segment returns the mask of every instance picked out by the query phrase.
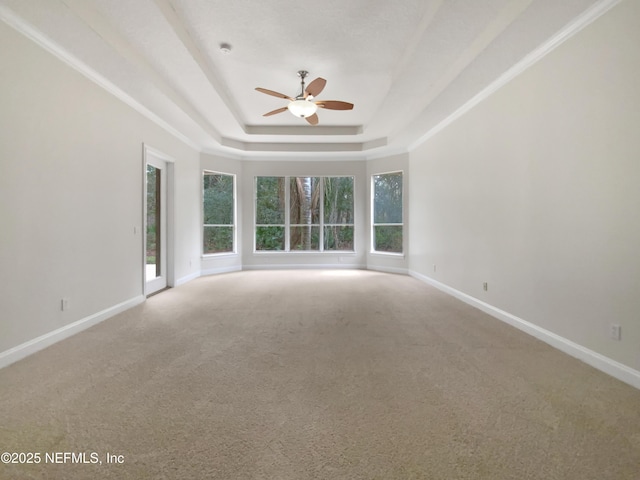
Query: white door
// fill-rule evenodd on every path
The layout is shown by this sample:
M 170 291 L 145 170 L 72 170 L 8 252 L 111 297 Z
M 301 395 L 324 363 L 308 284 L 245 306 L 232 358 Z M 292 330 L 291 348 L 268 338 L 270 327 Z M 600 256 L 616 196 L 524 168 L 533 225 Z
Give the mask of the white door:
M 149 295 L 167 287 L 167 167 L 167 163 L 163 160 L 147 153 L 146 158 L 145 207 L 145 294 Z

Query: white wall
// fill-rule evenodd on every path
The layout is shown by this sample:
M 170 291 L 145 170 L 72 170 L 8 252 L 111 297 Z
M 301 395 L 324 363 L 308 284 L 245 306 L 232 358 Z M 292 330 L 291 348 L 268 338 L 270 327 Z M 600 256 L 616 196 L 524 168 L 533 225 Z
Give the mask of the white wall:
M 243 267 L 247 269 L 265 268 L 306 267 L 311 268 L 321 266 L 341 268 L 365 268 L 365 254 L 367 246 L 365 237 L 366 223 L 364 208 L 366 201 L 366 162 L 360 161 L 244 161 L 241 183 L 242 215 L 242 257 Z M 320 253 L 290 252 L 285 253 L 271 252 L 254 252 L 254 202 L 253 198 L 254 180 L 255 176 L 314 176 L 355 175 L 355 253 L 345 252 L 324 252 Z
M 175 159 L 175 275 L 178 280 L 197 274 L 199 268 L 198 207 L 199 154 L 3 23 L 0 23 L 0 171 L 0 290 L 2 298 L 0 329 L 0 363 L 17 359 L 21 352 L 12 350 L 12 358 L 7 357 L 7 352 L 34 339 L 122 305 L 141 300 L 143 259 L 142 232 L 143 142 Z M 63 312 L 59 303 L 63 297 L 69 298 L 69 309 Z
M 636 370 L 640 365 L 640 118 L 640 1 L 624 1 L 410 154 L 410 270 L 419 276 L 429 277 Z M 608 339 L 609 323 L 622 325 L 622 341 Z M 483 291 L 482 282 L 488 282 L 489 290 Z
M 243 208 L 244 202 L 242 191 L 243 187 L 242 182 L 243 162 L 239 160 L 227 158 L 217 155 L 205 154 L 201 154 L 201 171 L 205 170 L 234 175 L 236 176 L 236 251 L 232 253 L 205 255 L 201 256 L 201 274 L 206 275 L 234 271 L 242 269 L 242 229 L 244 214 Z M 200 223 L 202 223 L 202 185 L 200 185 L 198 190 L 200 197 Z M 202 237 L 202 227 L 200 230 L 200 240 Z M 200 242 L 200 252 L 202 252 L 202 247 Z

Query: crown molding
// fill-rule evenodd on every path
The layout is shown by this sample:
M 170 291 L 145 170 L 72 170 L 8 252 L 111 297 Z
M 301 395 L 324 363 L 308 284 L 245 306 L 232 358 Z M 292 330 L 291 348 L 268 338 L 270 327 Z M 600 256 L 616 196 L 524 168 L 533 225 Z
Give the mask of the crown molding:
M 592 23 L 623 0 L 602 0 L 588 9 L 569 23 L 555 35 L 531 52 L 520 61 L 495 80 L 487 87 L 429 130 L 408 146 L 408 150 L 412 151 L 449 125 L 518 76 L 554 50 L 567 40 Z
M 254 152 L 258 151 L 265 152 L 316 152 L 320 153 L 325 152 L 357 152 L 363 150 L 363 143 L 297 143 L 275 142 L 244 142 L 223 138 L 222 145 L 226 146 L 247 152 Z
M 364 130 L 363 125 L 355 126 L 312 126 L 308 125 L 294 126 L 267 126 L 243 125 L 243 129 L 246 134 L 253 135 L 271 135 L 320 136 L 332 136 L 355 135 L 362 134 Z
M 221 146 L 237 150 L 248 152 L 290 152 L 294 153 L 301 152 L 316 152 L 320 153 L 333 152 L 360 152 L 387 146 L 387 138 L 383 137 L 366 142 L 322 143 L 303 143 L 281 142 L 245 142 L 228 138 L 222 138 Z
M 387 158 L 399 155 L 405 155 L 409 153 L 408 149 L 403 147 L 399 147 L 395 146 L 397 147 L 386 148 L 367 156 L 367 160 L 375 160 L 380 159 Z
M 0 19 L 12 28 L 90 80 L 138 112 L 193 149 L 200 151 L 200 145 L 176 129 L 130 96 L 76 57 L 72 55 L 56 43 L 19 17 L 15 13 L 5 6 L 0 6 Z

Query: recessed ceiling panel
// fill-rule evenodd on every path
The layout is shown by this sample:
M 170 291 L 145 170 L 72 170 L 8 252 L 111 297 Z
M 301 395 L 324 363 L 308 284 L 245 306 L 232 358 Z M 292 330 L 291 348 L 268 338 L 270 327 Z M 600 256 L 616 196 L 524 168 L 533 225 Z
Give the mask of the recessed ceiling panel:
M 243 158 L 284 157 L 298 153 L 301 157 L 360 158 L 404 150 L 466 103 L 530 53 L 592 7 L 601 5 L 602 12 L 616 0 L 405 0 L 396 3 L 385 0 L 328 0 L 320 3 L 283 0 L 135 0 L 0 0 L 0 17 L 19 30 L 37 32 L 37 41 L 69 63 L 77 62 L 85 74 L 89 70 L 106 88 L 123 93 L 151 116 L 170 126 L 203 150 L 236 153 Z M 285 111 L 265 118 L 264 113 L 287 106 L 287 100 L 256 92 L 258 86 L 294 97 L 299 93 L 300 81 L 295 72 L 309 70 L 308 82 L 319 76 L 328 80 L 318 99 L 347 101 L 355 105 L 352 110 L 318 110 L 319 126 L 315 127 Z M 219 46 L 229 43 L 231 51 L 223 52 Z

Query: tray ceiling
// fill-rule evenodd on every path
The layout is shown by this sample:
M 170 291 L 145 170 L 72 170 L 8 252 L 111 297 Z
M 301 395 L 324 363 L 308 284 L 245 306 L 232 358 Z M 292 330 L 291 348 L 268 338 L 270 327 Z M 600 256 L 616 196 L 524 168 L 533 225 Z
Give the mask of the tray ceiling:
M 610 7 L 615 1 L 567 0 L 405 0 L 396 3 L 385 0 L 327 0 L 315 3 L 285 0 L 133 0 L 0 0 L 0 17 L 84 72 L 202 151 L 223 153 L 244 158 L 276 157 L 368 158 L 405 151 L 496 81 L 536 49 L 575 30 Z M 295 96 L 300 88 L 297 70 L 309 70 L 309 81 L 321 75 L 328 83 L 318 99 L 347 101 L 356 104 L 352 111 L 319 110 L 320 125 L 314 127 L 286 112 L 264 118 L 262 114 L 286 105 L 288 101 L 256 92 L 257 86 Z M 222 43 L 232 46 L 229 54 L 221 52 Z

